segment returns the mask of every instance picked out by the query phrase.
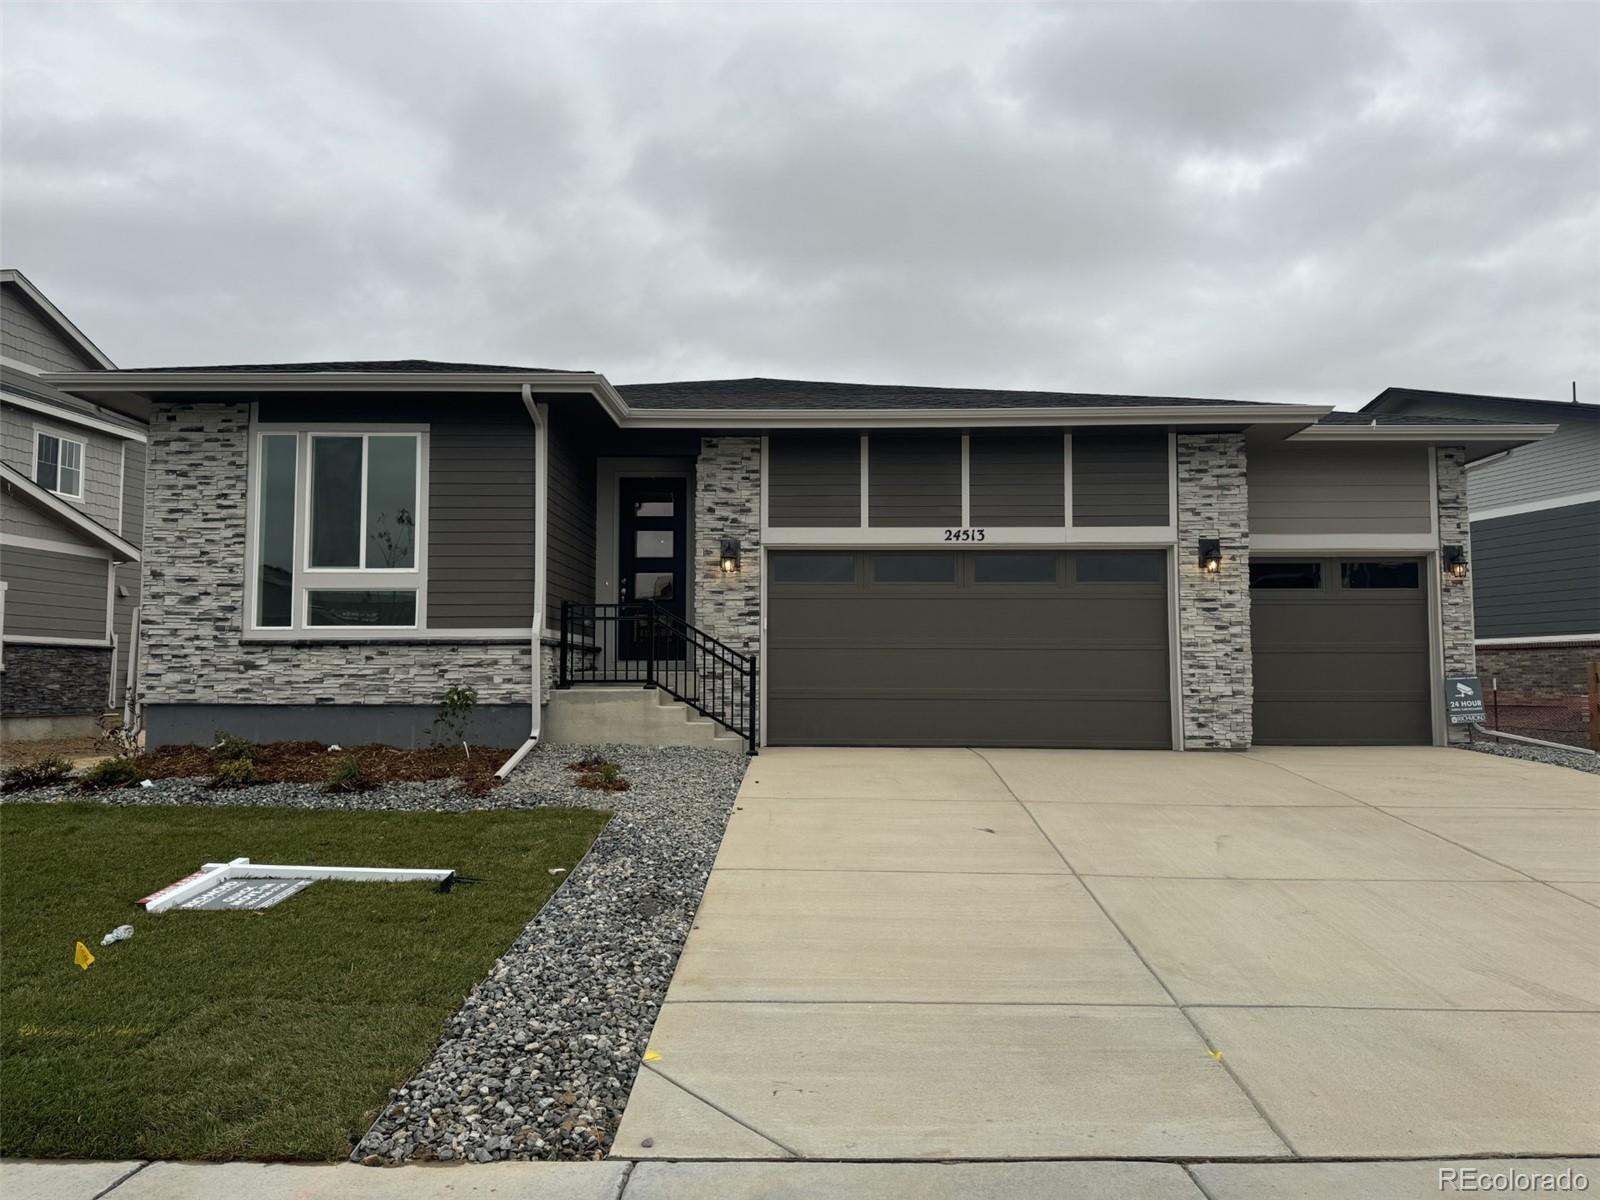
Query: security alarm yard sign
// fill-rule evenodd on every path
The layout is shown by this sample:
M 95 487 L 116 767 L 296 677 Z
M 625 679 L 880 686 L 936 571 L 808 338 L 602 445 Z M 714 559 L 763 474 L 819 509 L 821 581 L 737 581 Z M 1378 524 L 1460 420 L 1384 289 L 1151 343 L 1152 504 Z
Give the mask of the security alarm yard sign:
M 1444 682 L 1446 710 L 1450 724 L 1455 725 L 1486 722 L 1486 716 L 1481 685 L 1478 676 L 1446 677 Z

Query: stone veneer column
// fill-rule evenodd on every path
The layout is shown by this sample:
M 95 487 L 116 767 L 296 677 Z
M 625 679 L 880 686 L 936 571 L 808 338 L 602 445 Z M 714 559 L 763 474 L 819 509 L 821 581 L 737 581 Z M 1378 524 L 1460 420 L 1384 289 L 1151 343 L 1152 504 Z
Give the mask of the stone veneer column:
M 1249 541 L 1246 454 L 1242 433 L 1178 433 L 1176 438 L 1178 527 L 1177 576 L 1184 741 L 1186 749 L 1246 749 L 1251 743 L 1253 689 L 1248 575 Z M 1198 543 L 1202 537 L 1218 537 L 1222 544 L 1222 569 L 1217 575 L 1208 575 L 1198 566 Z
M 694 542 L 695 595 L 692 624 L 745 654 L 756 654 L 759 644 L 760 598 L 760 532 L 761 438 L 739 437 L 702 437 L 696 475 Z M 738 572 L 729 576 L 720 569 L 720 545 L 723 537 L 737 537 L 741 548 L 741 565 Z
M 1440 447 L 1435 449 L 1439 541 L 1441 552 L 1439 580 L 1442 648 L 1445 676 L 1476 674 L 1475 631 L 1472 584 L 1473 561 L 1463 448 L 1459 447 Z M 1468 575 L 1461 579 L 1451 579 L 1442 572 L 1442 546 L 1459 543 L 1467 555 Z M 1466 726 L 1449 726 L 1447 731 L 1450 742 L 1464 742 L 1469 738 Z
M 304 643 L 242 643 L 249 406 L 237 403 L 157 404 L 149 431 L 139 690 L 143 704 L 342 704 L 433 705 L 454 684 L 475 687 L 481 705 L 529 704 L 531 646 L 527 643 L 402 643 L 359 641 Z

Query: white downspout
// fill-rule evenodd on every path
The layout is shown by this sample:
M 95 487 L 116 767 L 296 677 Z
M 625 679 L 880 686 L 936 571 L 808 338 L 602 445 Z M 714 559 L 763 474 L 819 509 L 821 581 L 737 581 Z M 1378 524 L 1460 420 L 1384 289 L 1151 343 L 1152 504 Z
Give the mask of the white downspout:
M 534 457 L 535 499 L 534 597 L 531 642 L 531 717 L 529 737 L 495 774 L 500 779 L 505 779 L 537 744 L 541 733 L 542 699 L 542 638 L 545 622 L 548 473 L 548 445 L 546 413 L 533 399 L 531 386 L 525 383 L 521 388 L 521 398 L 534 423 L 536 434 Z

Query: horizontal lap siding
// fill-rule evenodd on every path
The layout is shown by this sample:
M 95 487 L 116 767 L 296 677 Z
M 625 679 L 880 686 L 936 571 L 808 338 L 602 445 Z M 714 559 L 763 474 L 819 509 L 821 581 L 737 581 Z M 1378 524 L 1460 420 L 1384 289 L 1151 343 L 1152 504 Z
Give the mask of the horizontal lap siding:
M 1600 501 L 1472 522 L 1472 574 L 1477 637 L 1487 638 L 1600 633 Z
M 1080 527 L 1139 526 L 1167 526 L 1170 520 L 1168 436 L 1163 433 L 1074 434 L 1072 440 L 1073 525 Z
M 534 532 L 534 430 L 530 419 L 519 403 L 494 410 L 429 417 L 430 439 L 428 537 L 428 626 L 439 629 L 527 627 L 532 620 Z
M 775 527 L 815 526 L 820 527 L 857 527 L 860 523 L 860 437 L 856 435 L 773 437 L 768 444 L 768 492 L 769 524 Z
M 869 525 L 884 527 L 947 527 L 961 524 L 961 445 L 959 436 L 923 437 L 873 436 L 869 440 L 868 454 Z
M 1058 434 L 1044 437 L 972 435 L 970 442 L 970 507 L 972 524 L 1021 527 L 1063 526 L 1065 519 L 1065 470 L 1063 437 Z
M 0 552 L 0 577 L 8 584 L 4 617 L 6 635 L 49 637 L 102 641 L 106 638 L 107 560 L 6 545 Z
M 596 565 L 597 490 L 593 444 L 573 414 L 553 405 L 550 414 L 547 562 L 546 625 L 557 625 L 561 602 L 593 603 Z
M 1397 534 L 1430 532 L 1433 496 L 1428 466 L 1429 448 L 1420 446 L 1344 446 L 1251 448 L 1248 463 L 1249 522 L 1251 534 Z
M 60 334 L 53 325 L 14 284 L 0 287 L 0 351 L 10 357 L 47 371 L 69 371 L 95 368 L 99 365 Z

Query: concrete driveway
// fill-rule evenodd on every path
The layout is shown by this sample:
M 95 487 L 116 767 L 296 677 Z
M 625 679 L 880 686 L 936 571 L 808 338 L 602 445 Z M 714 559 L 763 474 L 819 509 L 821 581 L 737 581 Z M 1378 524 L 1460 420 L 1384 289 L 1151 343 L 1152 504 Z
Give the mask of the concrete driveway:
M 1600 777 L 1454 749 L 1264 749 L 1241 755 L 1146 752 L 773 749 L 753 761 L 619 1131 L 617 1156 L 698 1159 L 1367 1158 L 1600 1154 Z

